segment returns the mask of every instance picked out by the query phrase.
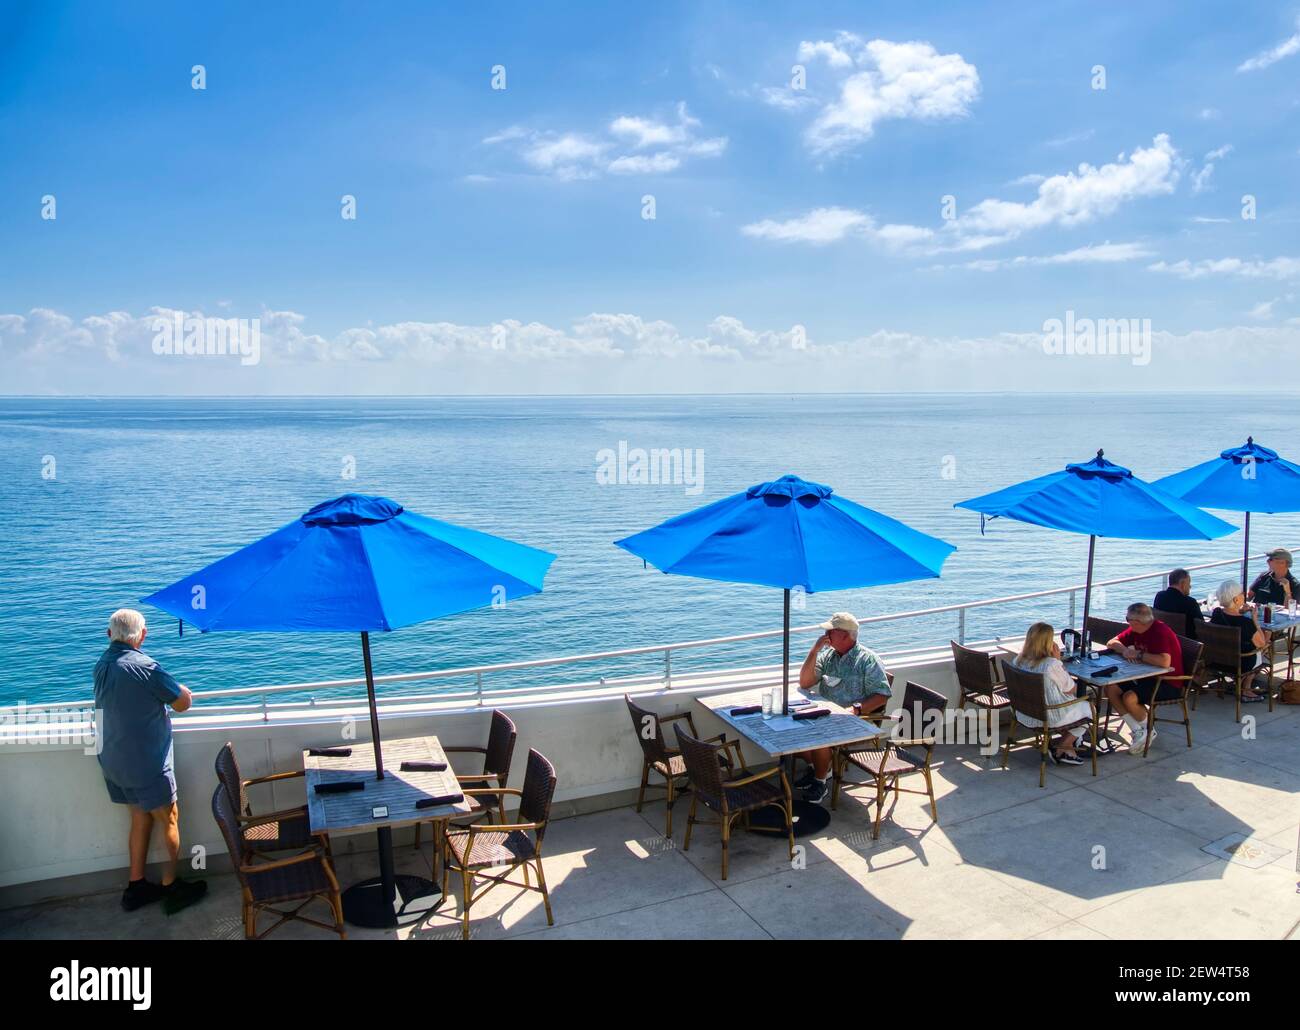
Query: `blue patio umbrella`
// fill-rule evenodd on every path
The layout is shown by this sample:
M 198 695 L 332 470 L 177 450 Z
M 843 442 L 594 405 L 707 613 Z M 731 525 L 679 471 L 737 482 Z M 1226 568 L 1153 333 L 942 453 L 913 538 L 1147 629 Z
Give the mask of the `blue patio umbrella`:
M 1244 589 L 1249 586 L 1248 572 L 1251 512 L 1274 513 L 1300 511 L 1300 467 L 1282 458 L 1274 451 L 1254 442 L 1249 436 L 1244 446 L 1223 450 L 1218 457 L 1156 481 L 1157 487 L 1192 504 L 1208 508 L 1244 512 L 1245 518 L 1241 582 Z
M 1096 540 L 1098 536 L 1146 540 L 1187 539 L 1214 539 L 1235 531 L 1235 527 L 1134 476 L 1130 470 L 1106 460 L 1101 449 L 1092 461 L 1070 464 L 1061 470 L 982 496 L 960 502 L 953 506 L 978 511 L 984 516 L 1001 517 L 1090 536 L 1082 626 L 1086 627 L 1089 612 Z
M 667 520 L 658 526 L 615 542 L 665 573 L 722 581 L 777 587 L 784 590 L 783 713 L 788 710 L 790 627 L 790 591 L 797 587 L 809 593 L 895 583 L 939 576 L 944 561 L 956 549 L 951 545 L 838 495 L 830 487 L 788 475 Z
M 416 514 L 387 498 L 352 493 L 322 503 L 271 534 L 142 599 L 206 632 L 232 630 L 274 632 L 359 632 L 361 639 L 377 780 L 385 778 L 369 641 L 369 632 L 384 631 L 540 592 L 554 554 Z M 390 827 L 378 828 L 381 876 L 353 886 L 343 896 L 348 920 L 366 926 L 392 926 L 421 917 L 432 905 L 420 906 L 418 899 L 438 894 L 436 885 L 419 877 L 394 875 Z M 403 895 L 401 909 L 395 908 L 398 887 Z

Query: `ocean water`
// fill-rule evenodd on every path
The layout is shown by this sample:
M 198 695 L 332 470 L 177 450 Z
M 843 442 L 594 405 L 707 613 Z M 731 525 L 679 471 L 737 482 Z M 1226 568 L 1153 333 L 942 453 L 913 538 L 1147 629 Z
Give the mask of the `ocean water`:
M 953 503 L 1090 457 L 1098 450 L 1150 480 L 1207 459 L 1251 434 L 1268 446 L 1293 455 L 1294 401 L 1291 397 L 818 395 L 801 396 L 353 399 L 0 399 L 0 620 L 6 648 L 0 703 L 86 699 L 109 613 L 277 528 L 321 500 L 352 491 L 387 495 L 416 511 L 551 550 L 557 554 L 543 594 L 374 637 L 376 673 L 398 673 L 574 654 L 780 628 L 779 591 L 661 575 L 611 543 L 670 516 L 789 472 L 830 485 L 839 493 L 958 545 L 941 579 L 809 596 L 796 625 L 844 608 L 862 617 L 1048 588 L 1082 580 L 1087 539 L 996 519 L 981 536 L 979 515 L 953 508 Z M 359 643 L 354 635 L 177 634 L 175 619 L 146 607 L 151 629 L 146 649 L 196 691 L 361 676 Z M 633 448 L 680 448 L 703 454 L 702 486 L 597 483 L 597 454 L 622 442 Z M 1213 542 L 1098 541 L 1098 579 L 1239 555 L 1241 536 Z M 1038 617 L 1064 624 L 1066 602 L 1058 599 L 969 615 L 970 637 L 1012 632 Z M 869 628 L 865 640 L 880 649 L 945 640 L 956 632 L 952 614 Z M 1300 514 L 1253 517 L 1253 550 L 1300 542 Z M 779 661 L 780 641 L 762 641 L 709 657 L 677 655 L 675 670 L 712 661 Z M 662 659 L 651 657 L 580 666 L 566 678 L 658 670 Z M 1155 588 L 1112 589 L 1096 609 L 1114 613 Z M 554 675 L 516 673 L 485 678 L 485 690 Z M 1199 595 L 1223 577 L 1217 571 L 1194 581 Z

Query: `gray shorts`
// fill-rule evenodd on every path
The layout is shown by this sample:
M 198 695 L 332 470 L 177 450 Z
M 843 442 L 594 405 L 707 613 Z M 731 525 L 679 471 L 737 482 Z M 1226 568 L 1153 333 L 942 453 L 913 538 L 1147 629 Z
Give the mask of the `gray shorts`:
M 111 801 L 117 804 L 131 805 L 145 811 L 149 811 L 170 805 L 177 800 L 177 791 L 174 770 L 166 769 L 148 785 L 141 787 L 123 787 L 105 777 L 105 782 Z

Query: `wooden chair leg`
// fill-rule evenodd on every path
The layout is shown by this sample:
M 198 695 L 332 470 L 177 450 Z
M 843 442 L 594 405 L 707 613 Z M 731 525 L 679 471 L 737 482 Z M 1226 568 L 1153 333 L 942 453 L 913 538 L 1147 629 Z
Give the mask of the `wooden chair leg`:
M 728 876 L 729 854 L 730 818 L 724 814 L 722 818 L 721 829 L 722 852 L 721 863 L 721 879 L 726 880 Z
M 1047 755 L 1050 744 L 1050 732 L 1049 727 L 1045 724 L 1040 731 L 1040 741 L 1039 745 L 1040 755 L 1040 788 L 1045 788 L 1045 773 L 1047 761 Z
M 693 793 L 690 809 L 688 813 L 688 819 L 683 846 L 683 851 L 689 850 L 690 839 L 696 816 L 696 805 L 697 801 L 696 797 Z
M 545 883 L 541 857 L 539 855 L 536 860 L 537 866 L 536 870 L 538 883 L 543 897 L 545 909 L 547 917 L 548 925 L 554 925 L 553 915 L 550 902 L 548 889 Z
M 635 810 L 639 814 L 642 810 L 645 792 L 648 786 L 649 764 L 643 757 L 643 768 L 639 792 Z
M 673 808 L 675 799 L 675 780 L 672 776 L 668 776 L 667 783 L 666 818 L 665 838 L 672 839 Z
M 414 842 L 413 847 L 417 850 L 419 849 L 421 842 L 422 823 L 416 822 L 414 830 Z
M 935 797 L 930 766 L 928 760 L 924 768 L 924 775 L 927 787 L 927 792 L 929 796 L 931 805 L 933 821 L 937 824 L 937 802 Z
M 884 798 L 887 792 L 884 773 L 877 774 L 876 785 L 876 809 L 873 828 L 873 840 L 879 838 L 880 827 L 882 819 Z
M 463 940 L 468 940 L 470 935 L 470 908 L 473 889 L 473 874 L 467 869 L 462 868 L 461 872 L 462 880 L 462 897 L 463 911 L 462 915 L 463 927 Z

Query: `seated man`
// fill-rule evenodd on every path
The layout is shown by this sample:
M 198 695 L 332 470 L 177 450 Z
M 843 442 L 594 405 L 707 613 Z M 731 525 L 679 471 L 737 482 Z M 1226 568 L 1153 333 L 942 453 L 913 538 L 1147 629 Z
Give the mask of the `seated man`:
M 1291 573 L 1292 555 L 1287 549 L 1278 548 L 1268 552 L 1268 570 L 1260 575 L 1251 586 L 1247 598 L 1259 604 L 1287 605 L 1292 599 L 1300 600 L 1300 582 Z
M 874 652 L 858 643 L 859 623 L 853 615 L 840 611 L 820 626 L 826 632 L 813 643 L 800 671 L 799 686 L 804 689 L 816 688 L 827 700 L 851 709 L 860 716 L 883 710 L 892 694 L 884 667 Z M 820 803 L 829 797 L 832 748 L 821 748 L 801 754 L 812 768 L 794 786 L 804 788 L 804 801 Z
M 1140 602 L 1129 606 L 1126 613 L 1128 628 L 1107 643 L 1106 647 L 1128 660 L 1148 664 L 1163 670 L 1163 674 L 1140 680 L 1106 685 L 1105 691 L 1113 709 L 1120 712 L 1132 735 L 1128 753 L 1137 757 L 1147 745 L 1147 707 L 1153 699 L 1165 700 L 1177 697 L 1181 684 L 1162 684 L 1162 675 L 1183 676 L 1182 649 L 1177 636 L 1169 626 L 1155 619 L 1151 607 Z M 1154 743 L 1156 733 L 1153 727 L 1149 736 Z
M 1197 624 L 1205 620 L 1199 603 L 1191 597 L 1191 576 L 1187 570 L 1180 568 L 1172 571 L 1169 576 L 1169 586 L 1158 592 L 1154 599 L 1152 608 L 1164 612 L 1185 614 L 1187 625 L 1186 637 L 1197 640 Z

